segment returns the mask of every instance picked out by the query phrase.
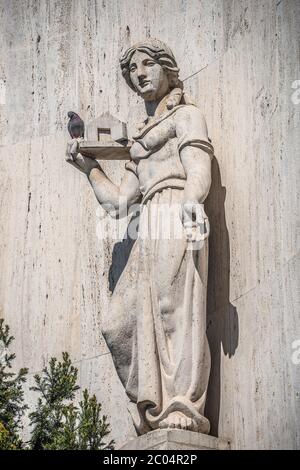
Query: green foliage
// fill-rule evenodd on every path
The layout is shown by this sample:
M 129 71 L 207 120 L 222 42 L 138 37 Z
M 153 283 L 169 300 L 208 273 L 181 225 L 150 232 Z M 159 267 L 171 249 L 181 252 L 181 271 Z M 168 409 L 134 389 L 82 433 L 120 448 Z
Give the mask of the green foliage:
M 35 385 L 30 390 L 36 391 L 39 395 L 35 409 L 29 415 L 32 430 L 29 448 L 36 450 L 53 449 L 72 450 L 96 450 L 113 448 L 113 440 L 106 445 L 104 441 L 110 431 L 106 416 L 101 416 L 101 406 L 94 395 L 90 397 L 87 390 L 83 390 L 83 398 L 78 407 L 74 405 L 75 394 L 79 388 L 77 384 L 78 369 L 72 365 L 69 355 L 65 352 L 62 356 L 62 361 L 58 362 L 56 358 L 51 358 L 47 367 L 43 369 L 41 374 L 34 375 Z M 19 435 L 21 428 L 21 419 L 28 406 L 24 404 L 24 398 L 23 385 L 26 380 L 27 369 L 23 368 L 16 373 L 12 373 L 12 365 L 16 354 L 10 354 L 8 350 L 14 338 L 9 333 L 9 327 L 0 318 L 0 450 L 14 450 L 21 449 L 23 445 Z
M 37 375 L 34 377 L 37 386 L 30 388 L 40 394 L 35 411 L 29 415 L 33 429 L 30 444 L 31 448 L 37 450 L 51 449 L 62 450 L 100 450 L 114 447 L 112 440 L 107 446 L 103 440 L 110 432 L 106 416 L 101 417 L 101 406 L 95 396 L 90 397 L 86 389 L 83 393 L 83 399 L 79 404 L 79 408 L 72 403 L 75 397 L 75 393 L 79 388 L 76 384 L 78 369 L 72 366 L 68 353 L 63 353 L 63 359 L 60 363 L 54 358 L 50 359 L 49 366 L 43 369 L 42 376 Z
M 37 450 L 41 450 L 46 448 L 52 444 L 55 436 L 63 427 L 64 416 L 67 412 L 72 400 L 75 398 L 75 393 L 79 388 L 76 384 L 78 370 L 71 363 L 69 355 L 65 351 L 62 362 L 57 362 L 57 358 L 50 358 L 49 367 L 44 368 L 41 376 L 37 374 L 34 377 L 36 385 L 29 389 L 40 393 L 35 411 L 28 414 L 33 428 L 30 443 L 31 448 Z
M 16 445 L 12 442 L 11 436 L 10 434 L 1 422 L 0 423 L 0 450 L 15 450 L 17 449 Z
M 15 358 L 15 354 L 9 354 L 8 349 L 14 339 L 9 333 L 9 327 L 5 324 L 3 319 L 0 319 L 0 426 L 0 443 L 1 449 L 10 449 L 21 448 L 22 445 L 19 436 L 19 432 L 21 428 L 21 419 L 25 411 L 28 407 L 24 403 L 24 399 L 23 384 L 26 380 L 27 369 L 23 368 L 16 373 L 11 372 L 13 362 Z
M 50 450 L 78 450 L 77 437 L 77 429 L 78 411 L 72 404 L 64 410 L 63 414 L 62 425 L 53 435 L 53 440 L 44 448 Z
M 84 389 L 83 395 L 83 399 L 80 403 L 80 411 L 78 431 L 78 448 L 84 450 L 86 449 L 95 450 L 103 448 L 113 448 L 113 440 L 106 446 L 102 440 L 110 433 L 106 415 L 101 418 L 101 404 L 97 402 L 96 396 L 89 397 L 88 391 Z

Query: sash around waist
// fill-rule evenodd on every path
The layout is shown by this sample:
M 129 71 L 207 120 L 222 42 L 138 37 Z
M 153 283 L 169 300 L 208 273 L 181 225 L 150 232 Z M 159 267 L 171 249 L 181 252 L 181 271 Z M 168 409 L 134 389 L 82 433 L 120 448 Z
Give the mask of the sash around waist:
M 175 178 L 168 178 L 164 180 L 157 183 L 153 186 L 144 194 L 142 199 L 141 204 L 145 204 L 155 193 L 160 191 L 166 188 L 171 188 L 184 189 L 186 180 L 185 179 Z

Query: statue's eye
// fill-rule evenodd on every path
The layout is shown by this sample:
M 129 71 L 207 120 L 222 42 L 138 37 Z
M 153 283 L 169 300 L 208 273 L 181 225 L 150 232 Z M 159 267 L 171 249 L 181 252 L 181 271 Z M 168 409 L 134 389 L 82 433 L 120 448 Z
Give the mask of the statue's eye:
M 130 73 L 131 72 L 134 72 L 136 69 L 137 68 L 136 65 L 131 65 L 129 68 Z
M 155 65 L 155 62 L 153 61 L 147 61 L 146 64 L 147 66 L 151 66 Z

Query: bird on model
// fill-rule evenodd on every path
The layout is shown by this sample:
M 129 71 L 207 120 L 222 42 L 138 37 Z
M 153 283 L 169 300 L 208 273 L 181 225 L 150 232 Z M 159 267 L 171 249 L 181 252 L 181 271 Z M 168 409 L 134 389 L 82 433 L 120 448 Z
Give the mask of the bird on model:
M 72 111 L 69 111 L 67 115 L 70 119 L 68 123 L 68 130 L 71 137 L 72 138 L 83 138 L 84 136 L 84 123 L 82 119 L 81 119 L 79 115 Z

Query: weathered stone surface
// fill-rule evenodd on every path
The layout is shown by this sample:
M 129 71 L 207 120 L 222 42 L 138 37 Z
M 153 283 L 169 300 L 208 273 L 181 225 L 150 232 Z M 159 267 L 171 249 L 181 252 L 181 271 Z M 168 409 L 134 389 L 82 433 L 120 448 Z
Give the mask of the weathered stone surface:
M 287 57 L 285 45 L 290 39 L 289 46 L 292 55 L 300 53 L 299 25 L 300 6 L 295 2 L 282 2 L 275 11 L 270 10 L 270 14 L 245 36 L 243 40 L 233 48 L 229 48 L 221 58 L 186 83 L 186 87 L 192 96 L 197 96 L 207 120 L 210 135 L 220 170 L 221 183 L 226 191 L 224 205 L 218 200 L 220 187 L 211 192 L 211 199 L 208 203 L 213 219 L 211 224 L 213 233 L 219 213 L 215 211 L 217 204 L 219 212 L 225 205 L 226 221 L 230 246 L 230 300 L 233 301 L 255 287 L 299 251 L 299 239 L 297 209 L 299 198 L 299 187 L 296 182 L 299 169 L 299 139 L 294 129 L 300 126 L 300 109 L 292 101 L 292 83 L 300 72 L 300 66 Z M 265 38 L 264 47 L 257 47 L 258 38 Z M 255 15 L 262 15 L 265 10 L 259 8 Z M 218 98 L 213 94 L 218 90 Z
M 204 434 L 181 430 L 170 430 L 156 430 L 148 433 L 140 437 L 134 438 L 119 447 L 118 450 L 230 450 L 230 441 L 228 440 L 213 437 Z
M 221 351 L 212 350 L 212 367 L 214 371 L 208 393 L 218 388 L 218 365 L 220 359 L 220 400 L 219 435 L 230 435 L 235 449 L 243 448 L 246 442 L 249 449 L 289 449 L 299 447 L 300 438 L 299 427 L 300 384 L 299 367 L 292 359 L 293 351 L 292 343 L 300 337 L 299 310 L 299 300 L 297 290 L 300 262 L 299 256 L 295 256 L 285 266 L 256 288 L 234 302 L 239 321 L 239 343 L 236 352 L 232 355 L 233 344 L 230 344 L 230 336 L 219 338 Z M 211 334 L 213 334 L 213 326 L 224 323 L 216 334 L 215 340 L 220 332 L 234 327 L 234 316 L 225 325 L 224 310 L 220 310 L 212 315 Z M 207 412 L 213 416 L 216 411 L 213 407 Z M 234 409 L 234 420 L 230 415 Z M 282 435 L 278 434 L 278 429 L 282 430 Z M 216 347 L 217 341 L 211 341 Z M 244 425 L 247 421 L 251 426 Z
M 75 174 L 65 163 L 63 157 L 65 150 L 65 135 L 37 139 L 27 144 L 18 144 L 1 148 L 2 172 L 1 210 L 5 221 L 1 226 L 1 307 L 7 321 L 12 324 L 14 333 L 20 340 L 16 345 L 18 357 L 31 366 L 32 370 L 40 370 L 47 359 L 54 354 L 58 354 L 63 350 L 69 350 L 74 361 L 108 352 L 105 344 L 98 332 L 100 304 L 104 309 L 104 300 L 109 292 L 107 284 L 99 289 L 99 279 L 102 279 L 104 268 L 100 260 L 105 249 L 96 237 L 96 226 L 99 220 L 96 213 L 97 204 L 86 187 L 84 176 Z M 81 228 L 86 223 L 86 236 L 81 239 Z M 79 188 L 76 197 L 73 184 Z M 78 256 L 78 244 L 83 255 Z M 89 277 L 83 282 L 87 272 Z
M 121 47 L 151 34 L 167 42 L 174 50 L 184 78 L 196 74 L 185 81 L 185 87 L 204 111 L 220 169 L 214 168 L 214 194 L 208 208 L 211 221 L 211 260 L 208 290 L 208 331 L 213 361 L 207 407 L 213 433 L 230 437 L 233 448 L 299 448 L 300 437 L 299 426 L 299 365 L 292 363 L 292 342 L 299 338 L 299 296 L 297 287 L 299 242 L 297 225 L 299 201 L 298 171 L 300 104 L 292 101 L 293 82 L 300 79 L 299 50 L 299 2 L 295 0 L 192 1 L 137 2 L 128 9 L 128 2 L 21 0 L 0 0 L 1 29 L 4 33 L 1 43 L 0 79 L 5 80 L 5 102 L 0 104 L 0 179 L 0 260 L 1 266 L 0 307 L 14 334 L 18 365 L 28 365 L 32 373 L 39 371 L 50 356 L 68 349 L 84 375 L 89 359 L 108 352 L 99 334 L 101 312 L 108 310 L 110 293 L 107 272 L 111 282 L 117 280 L 124 257 L 109 239 L 100 245 L 94 232 L 102 214 L 82 175 L 65 166 L 64 157 L 67 132 L 58 133 L 67 126 L 66 112 L 75 108 L 85 120 L 109 111 L 124 121 L 143 116 L 142 106 L 122 80 L 117 61 Z M 103 402 L 110 403 L 122 392 L 117 378 L 110 390 L 107 384 L 114 370 L 107 364 L 96 387 Z M 117 184 L 123 173 L 123 163 L 105 162 L 104 168 Z M 129 423 L 125 399 L 117 408 L 111 407 L 112 420 L 122 419 Z M 108 232 L 112 230 L 112 222 L 106 217 L 99 225 Z M 122 443 L 135 434 L 126 423 Z M 112 255 L 117 264 L 110 270 Z M 90 377 L 86 383 L 94 387 Z

